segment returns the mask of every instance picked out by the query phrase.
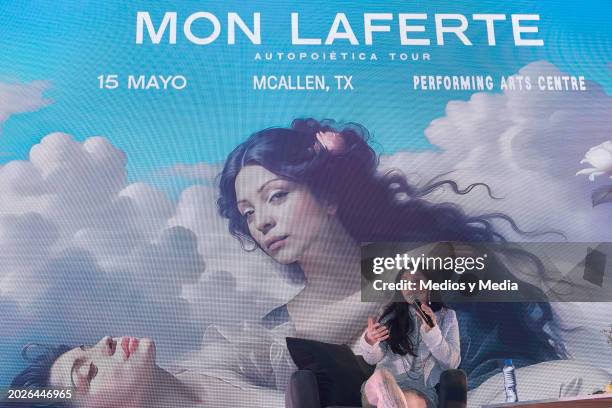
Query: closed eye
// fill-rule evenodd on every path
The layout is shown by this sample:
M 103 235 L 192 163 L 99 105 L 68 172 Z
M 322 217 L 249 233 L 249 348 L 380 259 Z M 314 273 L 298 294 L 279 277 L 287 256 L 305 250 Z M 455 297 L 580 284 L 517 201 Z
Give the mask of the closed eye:
M 87 385 L 95 378 L 98 372 L 98 367 L 92 362 L 89 363 L 89 367 L 85 376 L 81 374 L 79 375 L 82 369 L 86 364 L 86 357 L 83 356 L 75 360 L 75 361 L 71 369 L 70 376 L 72 387 L 79 388 L 84 384 Z M 82 350 L 85 346 L 79 346 Z M 75 378 L 79 378 L 79 380 L 75 381 Z M 75 373 L 77 374 L 75 377 Z M 86 383 L 83 382 L 86 381 Z
M 90 362 L 90 368 L 88 372 L 87 378 L 88 382 L 91 382 L 96 376 L 98 372 L 98 369 L 96 365 L 92 362 L 91 364 Z

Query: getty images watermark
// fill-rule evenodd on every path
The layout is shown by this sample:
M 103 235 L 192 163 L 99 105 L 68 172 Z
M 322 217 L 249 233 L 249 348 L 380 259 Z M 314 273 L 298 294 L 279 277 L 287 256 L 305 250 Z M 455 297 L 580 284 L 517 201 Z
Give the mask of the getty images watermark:
M 612 243 L 472 243 L 466 242 L 396 243 L 374 243 L 362 245 L 362 301 L 379 301 L 392 296 L 398 292 L 429 291 L 439 300 L 447 302 L 512 302 L 567 301 L 612 301 L 612 296 L 609 261 L 612 257 Z

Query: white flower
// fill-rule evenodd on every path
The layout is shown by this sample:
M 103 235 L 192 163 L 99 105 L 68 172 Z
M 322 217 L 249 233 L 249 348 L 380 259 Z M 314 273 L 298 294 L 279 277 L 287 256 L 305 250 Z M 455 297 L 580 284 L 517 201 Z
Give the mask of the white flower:
M 585 153 L 585 158 L 580 161 L 580 163 L 588 163 L 592 168 L 583 169 L 577 172 L 576 175 L 580 175 L 589 174 L 589 180 L 594 181 L 595 176 L 608 175 L 612 178 L 612 141 L 607 141 L 599 145 L 591 148 Z

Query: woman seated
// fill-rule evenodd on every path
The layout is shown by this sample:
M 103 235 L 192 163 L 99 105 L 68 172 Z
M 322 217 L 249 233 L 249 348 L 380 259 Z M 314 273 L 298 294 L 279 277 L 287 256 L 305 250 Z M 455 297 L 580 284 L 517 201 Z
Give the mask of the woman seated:
M 459 329 L 455 312 L 438 302 L 429 303 L 430 295 L 429 290 L 402 291 L 403 300 L 389 304 L 376 324 L 371 317 L 368 322 L 368 327 L 361 339 L 359 348 L 365 360 L 370 364 L 377 364 L 377 368 L 373 374 L 362 386 L 363 407 L 433 408 L 437 407 L 437 396 L 435 387 L 439 382 L 441 373 L 445 370 L 458 368 L 460 361 Z M 422 271 L 413 274 L 405 273 L 402 279 L 416 281 L 427 279 Z

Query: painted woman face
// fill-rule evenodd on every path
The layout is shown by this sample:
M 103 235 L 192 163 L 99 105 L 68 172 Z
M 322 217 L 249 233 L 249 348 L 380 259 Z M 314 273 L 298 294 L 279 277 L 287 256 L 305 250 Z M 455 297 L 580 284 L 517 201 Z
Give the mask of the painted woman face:
M 50 383 L 53 387 L 73 389 L 73 397 L 78 406 L 90 408 L 104 407 L 108 408 L 123 407 L 135 407 L 140 406 L 143 396 L 150 392 L 151 381 L 155 368 L 155 346 L 152 340 L 127 337 L 113 338 L 107 336 L 91 347 L 77 347 L 65 353 L 56 360 L 51 369 L 50 378 Z
M 283 178 L 258 165 L 249 165 L 242 168 L 237 177 L 235 182 L 238 210 L 246 220 L 251 236 L 265 252 L 279 262 L 285 264 L 297 262 L 305 255 L 313 243 L 322 237 L 330 223 L 330 216 L 336 211 L 330 206 L 326 206 L 319 202 L 307 186 Z

